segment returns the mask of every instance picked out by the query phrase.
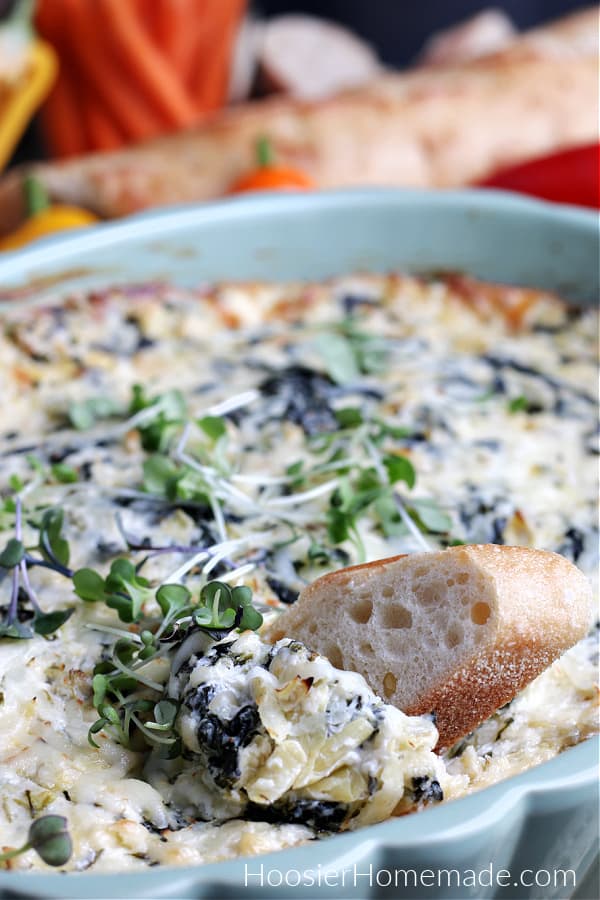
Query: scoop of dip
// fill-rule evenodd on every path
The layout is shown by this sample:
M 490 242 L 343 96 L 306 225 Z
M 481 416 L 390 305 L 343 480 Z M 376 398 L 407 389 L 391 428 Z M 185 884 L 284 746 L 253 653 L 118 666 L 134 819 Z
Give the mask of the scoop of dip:
M 438 733 L 429 717 L 409 717 L 376 696 L 359 674 L 335 669 L 327 659 L 310 652 L 304 644 L 285 638 L 271 646 L 254 633 L 245 633 L 234 639 L 229 637 L 187 657 L 183 646 L 173 663 L 168 695 L 180 705 L 176 726 L 182 742 L 182 760 L 151 760 L 149 776 L 169 801 L 188 815 L 208 820 L 223 820 L 235 817 L 302 824 L 319 831 L 338 831 L 380 821 L 410 810 L 421 803 L 442 800 L 445 768 L 433 751 Z

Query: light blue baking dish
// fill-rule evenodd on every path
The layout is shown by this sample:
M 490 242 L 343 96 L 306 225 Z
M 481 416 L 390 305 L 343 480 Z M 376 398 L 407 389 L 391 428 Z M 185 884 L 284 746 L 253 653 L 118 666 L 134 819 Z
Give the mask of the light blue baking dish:
M 360 190 L 301 196 L 255 196 L 216 204 L 154 212 L 72 235 L 45 240 L 23 251 L 0 257 L 0 301 L 35 302 L 77 288 L 161 278 L 188 285 L 216 279 L 314 279 L 355 270 L 465 270 L 485 278 L 550 288 L 577 302 L 595 302 L 599 292 L 599 236 L 597 215 L 493 192 L 436 193 L 389 190 Z M 267 856 L 184 869 L 159 868 L 140 874 L 76 875 L 0 873 L 0 897 L 127 898 L 382 898 L 557 898 L 598 896 L 589 874 L 598 847 L 598 741 L 593 739 L 530 771 L 474 795 L 416 815 Z M 511 872 L 496 879 L 499 869 Z

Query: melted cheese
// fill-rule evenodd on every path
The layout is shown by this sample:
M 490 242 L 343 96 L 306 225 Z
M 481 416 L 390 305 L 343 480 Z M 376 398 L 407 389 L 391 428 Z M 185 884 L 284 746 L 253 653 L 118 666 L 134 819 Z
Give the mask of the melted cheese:
M 63 508 L 73 567 L 90 566 L 106 572 L 113 558 L 126 554 L 139 564 L 148 553 L 128 550 L 125 540 L 167 548 L 144 562 L 143 572 L 155 585 L 179 572 L 190 587 L 214 575 L 250 585 L 264 610 L 274 610 L 322 571 L 359 560 L 360 542 L 368 559 L 442 545 L 449 539 L 529 545 L 563 552 L 594 578 L 597 568 L 595 349 L 598 319 L 591 313 L 570 317 L 561 303 L 541 293 L 528 308 L 522 329 L 514 331 L 480 285 L 477 303 L 468 303 L 450 279 L 429 281 L 393 276 L 342 279 L 319 285 L 223 285 L 195 292 L 160 284 L 109 290 L 32 310 L 16 308 L 4 314 L 0 345 L 0 491 L 9 497 L 11 475 L 23 479 L 22 500 L 28 515 L 51 504 Z M 300 789 L 305 800 L 334 796 L 359 797 L 365 774 L 402 759 L 393 781 L 398 813 L 415 804 L 438 779 L 447 798 L 482 787 L 558 753 L 596 729 L 597 665 L 590 642 L 581 642 L 449 755 L 446 772 L 430 766 L 431 725 L 423 724 L 424 745 L 412 762 L 391 740 L 404 729 L 402 713 L 386 713 L 396 723 L 373 758 L 358 745 L 348 750 L 358 776 L 294 788 L 307 754 L 301 734 L 320 708 L 306 706 L 291 730 L 272 714 L 273 739 L 244 746 L 239 782 L 220 790 L 189 773 L 195 761 L 173 773 L 98 734 L 99 751 L 87 744 L 87 729 L 98 716 L 91 703 L 91 670 L 113 638 L 102 629 L 120 624 L 107 607 L 79 602 L 62 576 L 36 567 L 29 575 L 45 612 L 73 604 L 75 613 L 52 640 L 0 641 L 0 845 L 20 846 L 32 817 L 51 812 L 67 816 L 75 850 L 66 869 L 102 871 L 215 860 L 291 846 L 314 837 L 314 825 L 227 818 L 245 814 L 249 785 L 255 804 L 270 804 Z M 227 416 L 227 437 L 215 458 L 209 441 L 195 428 L 189 445 L 205 453 L 214 506 L 164 503 L 141 492 L 145 454 L 137 430 L 124 414 L 77 432 L 67 423 L 69 406 L 103 395 L 125 410 L 136 382 L 152 394 L 183 390 L 193 420 L 207 414 Z M 450 532 L 421 532 L 410 519 L 386 535 L 373 508 L 357 519 L 358 538 L 333 546 L 327 534 L 327 511 L 341 475 L 334 448 L 363 468 L 378 461 L 358 431 L 335 438 L 336 410 L 359 407 L 365 420 L 406 428 L 406 437 L 387 436 L 382 449 L 409 457 L 417 473 L 416 488 L 396 487 L 402 502 L 433 501 L 452 521 Z M 385 343 L 387 363 L 338 386 L 327 377 L 327 341 L 348 309 L 355 310 L 361 334 Z M 223 685 L 212 700 L 215 714 L 229 719 L 257 691 L 270 698 L 278 688 L 252 659 L 263 652 L 252 635 L 252 652 L 242 678 L 222 663 L 209 674 Z M 321 666 L 323 696 L 328 696 L 330 721 L 344 722 L 345 698 L 368 695 L 350 672 L 333 689 L 330 663 L 307 660 L 307 667 Z M 46 465 L 61 460 L 78 471 L 79 481 L 63 485 L 38 474 L 27 460 L 32 452 Z M 197 715 L 191 707 L 179 724 L 190 753 L 201 758 Z M 199 689 L 207 672 L 196 667 L 169 685 L 175 697 Z M 323 465 L 323 474 L 298 487 L 286 469 L 294 462 L 306 471 Z M 0 512 L 0 548 L 14 532 L 11 515 Z M 43 866 L 31 851 L 11 861 L 11 869 Z M 293 670 L 283 663 L 276 685 L 290 684 Z M 8 578 L 0 579 L 0 604 L 7 604 Z M 36 530 L 26 524 L 25 543 L 36 543 Z M 510 403 L 521 396 L 527 408 L 511 411 Z

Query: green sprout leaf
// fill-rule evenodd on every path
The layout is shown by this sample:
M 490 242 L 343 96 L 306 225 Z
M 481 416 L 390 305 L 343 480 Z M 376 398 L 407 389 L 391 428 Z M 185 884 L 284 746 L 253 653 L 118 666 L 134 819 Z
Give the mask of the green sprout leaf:
M 260 628 L 263 622 L 263 617 L 261 613 L 253 607 L 251 604 L 243 604 L 242 607 L 243 612 L 238 627 L 242 630 L 256 630 Z
M 37 819 L 30 825 L 27 842 L 21 847 L 0 854 L 0 863 L 9 860 L 29 850 L 33 849 L 47 865 L 58 867 L 64 865 L 70 859 L 72 852 L 72 843 L 68 830 L 68 824 L 66 818 L 56 815 L 50 814 Z
M 63 463 L 56 463 L 51 466 L 51 473 L 53 478 L 60 483 L 66 484 L 67 483 L 74 483 L 78 481 L 79 477 L 77 471 L 73 468 Z
M 16 622 L 9 624 L 0 622 L 0 637 L 19 640 L 24 640 L 31 639 L 34 635 L 34 633 L 30 627 L 24 623 Z
M 136 414 L 145 410 L 149 413 L 144 417 L 144 421 L 137 425 L 141 439 L 142 446 L 147 452 L 166 451 L 179 427 L 185 420 L 187 410 L 185 399 L 181 391 L 174 389 L 153 397 L 148 397 L 142 385 L 134 385 L 132 392 L 132 398 L 129 410 L 129 414 Z
M 24 483 L 20 477 L 16 474 L 12 474 L 9 478 L 9 486 L 13 492 L 18 493 L 23 489 Z
M 299 460 L 287 466 L 284 473 L 291 479 L 290 484 L 294 487 L 298 487 L 304 483 L 306 476 L 304 472 L 304 460 Z
M 95 602 L 104 601 L 105 597 L 105 581 L 98 573 L 91 569 L 87 568 L 82 568 L 74 573 L 73 578 L 73 584 L 75 593 L 83 600 L 87 602 Z
M 409 488 L 413 488 L 416 481 L 416 472 L 411 462 L 407 457 L 396 455 L 385 455 L 383 458 L 383 463 L 387 471 L 390 484 L 394 484 L 400 481 L 405 482 Z
M 8 569 L 12 569 L 20 563 L 25 554 L 25 548 L 22 542 L 14 538 L 10 538 L 0 554 L 0 567 Z
M 172 728 L 178 711 L 178 705 L 169 700 L 160 700 L 154 707 L 154 721 L 145 722 L 145 727 L 151 730 L 161 732 L 167 732 Z
M 382 496 L 375 501 L 374 508 L 381 524 L 383 532 L 386 537 L 393 537 L 406 533 L 406 527 L 402 520 L 396 503 L 391 493 Z
M 104 730 L 105 727 L 110 724 L 109 720 L 105 717 L 101 717 L 92 724 L 88 730 L 88 741 L 91 746 L 96 749 L 100 749 L 100 747 L 95 741 L 92 736 Z
M 87 602 L 104 602 L 108 606 L 116 610 L 121 620 L 128 623 L 138 621 L 143 605 L 152 595 L 148 581 L 137 574 L 135 567 L 128 559 L 120 558 L 112 561 L 109 574 L 105 579 L 92 569 L 84 568 L 75 572 L 73 576 L 73 584 L 75 593 L 83 600 Z
M 411 437 L 414 433 L 413 429 L 408 428 L 405 426 L 397 426 L 383 419 L 377 418 L 373 420 L 378 432 L 374 437 L 379 440 L 384 437 L 389 437 L 395 440 L 401 440 Z
M 143 489 L 147 492 L 156 495 L 165 497 L 169 499 L 173 499 L 177 486 L 177 482 L 181 475 L 180 471 L 174 462 L 170 460 L 167 456 L 156 454 L 146 459 L 143 464 Z
M 57 610 L 49 613 L 37 613 L 34 618 L 33 623 L 34 631 L 38 634 L 44 636 L 51 634 L 61 627 L 70 617 L 74 611 L 73 607 L 61 610 Z
M 38 457 L 33 454 L 27 454 L 25 458 L 28 464 L 32 470 L 43 477 L 47 476 L 46 475 L 46 468 L 42 460 Z
M 224 418 L 217 416 L 204 416 L 196 422 L 199 426 L 210 439 L 215 442 L 227 434 L 226 422 Z
M 355 428 L 364 423 L 363 415 L 360 409 L 356 407 L 346 407 L 336 410 L 335 411 L 335 416 L 341 428 Z
M 432 499 L 425 498 L 411 500 L 408 509 L 415 515 L 418 524 L 422 526 L 423 530 L 434 533 L 445 533 L 449 532 L 452 526 L 452 520 L 449 515 L 440 508 L 438 504 Z
M 241 586 L 231 589 L 227 584 L 217 581 L 210 581 L 201 590 L 198 606 L 194 613 L 194 620 L 196 624 L 205 629 L 218 631 L 229 630 L 237 626 L 243 630 L 248 629 L 254 630 L 261 626 L 263 620 L 262 616 L 252 605 L 252 593 L 249 587 Z
M 318 543 L 313 539 L 310 544 L 307 553 L 308 560 L 316 565 L 324 565 L 328 564 L 331 558 L 331 551 L 323 545 Z
M 523 394 L 512 399 L 508 403 L 508 411 L 511 413 L 516 413 L 522 411 L 527 411 L 529 405 L 529 401 Z
M 135 567 L 128 559 L 120 558 L 112 562 L 109 574 L 105 580 L 106 604 L 117 611 L 122 621 L 129 622 L 135 622 L 139 618 L 144 602 L 151 597 L 152 593 L 147 580 L 136 573 Z
M 46 864 L 56 867 L 64 865 L 70 859 L 72 852 L 72 842 L 68 830 L 68 824 L 66 818 L 56 815 L 47 815 L 35 820 L 30 826 L 28 836 L 28 843 L 37 853 Z
M 109 680 L 105 675 L 99 674 L 95 674 L 92 679 L 93 697 L 93 703 L 94 707 L 99 708 L 104 701 L 109 685 Z
M 185 586 L 178 584 L 163 584 L 158 590 L 156 594 L 156 599 L 161 610 L 165 618 L 171 617 L 177 612 L 188 606 L 191 598 L 191 593 Z
M 83 431 L 88 430 L 94 426 L 98 421 L 112 418 L 123 414 L 123 409 L 111 396 L 98 396 L 89 398 L 80 402 L 74 403 L 69 407 L 68 416 L 71 424 L 75 429 Z
M 331 506 L 327 511 L 326 517 L 328 538 L 335 544 L 342 543 L 350 537 L 351 530 L 354 525 L 354 517 L 344 512 L 337 507 Z
M 39 549 L 45 559 L 51 562 L 57 562 L 63 566 L 67 566 L 69 561 L 70 555 L 68 542 L 62 537 L 63 513 L 62 509 L 54 507 L 50 507 L 43 514 L 39 532 Z
M 360 376 L 360 371 L 352 345 L 349 340 L 340 334 L 332 332 L 319 334 L 315 340 L 316 348 L 324 362 L 328 374 L 337 384 L 346 384 L 357 380 Z

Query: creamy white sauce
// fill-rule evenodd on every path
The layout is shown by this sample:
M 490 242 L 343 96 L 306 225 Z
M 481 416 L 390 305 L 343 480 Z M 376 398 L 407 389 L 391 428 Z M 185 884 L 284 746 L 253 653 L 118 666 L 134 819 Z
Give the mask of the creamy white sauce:
M 318 573 L 358 560 L 356 543 L 347 540 L 323 563 L 309 548 L 328 543 L 325 514 L 341 472 L 334 465 L 311 483 L 295 486 L 285 468 L 300 460 L 306 470 L 330 458 L 301 426 L 327 424 L 336 409 L 359 406 L 365 418 L 407 427 L 412 437 L 385 439 L 385 450 L 409 456 L 417 473 L 416 488 L 397 487 L 404 503 L 432 499 L 453 521 L 449 536 L 400 528 L 386 538 L 371 511 L 356 525 L 368 559 L 437 546 L 447 537 L 472 542 L 500 541 L 562 551 L 594 579 L 597 571 L 597 464 L 594 456 L 597 318 L 590 313 L 569 322 L 562 304 L 541 295 L 528 312 L 523 330 L 511 331 L 502 315 L 484 304 L 474 312 L 448 284 L 405 278 L 354 277 L 320 285 L 225 285 L 197 293 L 153 285 L 135 292 L 116 290 L 31 312 L 17 308 L 4 314 L 0 345 L 0 491 L 8 498 L 10 476 L 20 476 L 26 519 L 48 504 L 63 508 L 74 568 L 89 566 L 107 572 L 111 559 L 127 553 L 123 532 L 140 543 L 214 549 L 197 562 L 220 577 L 243 566 L 240 582 L 250 585 L 264 609 L 279 607 L 278 594 L 288 600 Z M 182 772 L 172 785 L 141 755 L 97 734 L 99 751 L 88 745 L 87 730 L 98 716 L 91 703 L 91 671 L 113 637 L 90 626 L 122 626 L 113 610 L 79 601 L 61 576 L 36 567 L 29 575 L 45 612 L 73 604 L 75 613 L 52 640 L 0 641 L 0 846 L 20 846 L 32 818 L 50 812 L 67 816 L 75 850 L 66 869 L 99 871 L 144 868 L 152 864 L 189 864 L 263 852 L 307 841 L 315 832 L 306 826 L 224 818 L 242 814 L 247 800 L 221 795 Z M 446 772 L 437 764 L 446 798 L 477 789 L 550 757 L 597 730 L 597 663 L 593 639 L 570 651 L 451 753 Z M 227 437 L 216 458 L 205 441 L 217 509 L 168 508 L 140 495 L 144 454 L 135 429 L 118 417 L 81 432 L 70 429 L 65 418 L 70 405 L 102 394 L 126 408 L 135 382 L 154 395 L 176 387 L 184 393 L 193 419 L 235 405 L 227 424 Z M 348 293 L 374 299 L 377 305 L 358 305 L 361 333 L 385 337 L 389 360 L 382 371 L 360 376 L 356 383 L 328 389 L 308 418 L 296 406 L 302 399 L 302 382 L 278 380 L 277 370 L 299 365 L 323 373 L 327 362 L 317 348 L 320 333 L 333 331 Z M 252 688 L 245 679 L 231 678 L 215 700 L 215 712 L 227 718 L 239 710 L 240 698 L 262 682 L 267 693 L 276 689 L 275 675 L 254 669 Z M 142 571 L 156 586 L 190 561 L 194 553 L 173 549 L 150 558 Z M 45 462 L 60 458 L 80 473 L 76 484 L 47 483 L 31 468 L 24 447 Z M 398 753 L 383 745 L 372 758 L 349 746 L 346 764 L 377 776 L 385 758 L 397 763 Z M 425 749 L 389 776 L 396 783 L 429 774 Z M 363 442 L 352 436 L 343 440 L 343 453 L 364 467 L 374 462 Z M 256 797 L 273 797 L 281 770 L 276 757 L 256 788 Z M 0 512 L 0 549 L 13 533 L 11 516 Z M 30 851 L 9 864 L 16 869 L 44 866 Z M 259 747 L 243 749 L 247 771 L 263 762 Z M 358 695 L 365 690 L 355 674 L 346 673 L 344 690 Z M 532 410 L 509 411 L 509 402 L 523 396 Z M 182 453 L 206 440 L 195 427 Z M 287 745 L 299 779 L 302 752 Z M 0 580 L 1 604 L 8 603 L 8 579 Z M 324 684 L 331 683 L 331 666 L 325 661 L 311 664 L 324 667 Z M 283 740 L 298 742 L 301 720 Z M 193 751 L 195 722 L 190 720 L 187 739 Z M 25 542 L 35 541 L 35 530 L 25 524 Z M 197 572 L 186 580 L 191 587 L 202 580 Z M 220 825 L 193 819 L 201 812 Z M 135 551 L 130 558 L 139 563 L 146 553 Z

